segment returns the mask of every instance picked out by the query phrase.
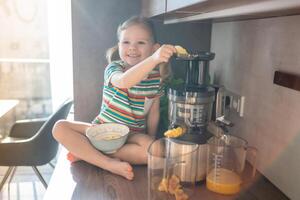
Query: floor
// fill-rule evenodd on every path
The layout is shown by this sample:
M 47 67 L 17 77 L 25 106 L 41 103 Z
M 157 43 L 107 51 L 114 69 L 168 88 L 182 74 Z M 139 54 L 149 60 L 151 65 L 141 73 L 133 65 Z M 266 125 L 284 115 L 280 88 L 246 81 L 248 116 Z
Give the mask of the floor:
M 3 188 L 0 192 L 0 200 L 42 200 L 45 192 L 46 191 L 43 185 L 35 174 L 31 167 L 18 167 L 16 171 L 14 176 L 11 181 L 10 184 L 7 183 L 9 179 L 6 182 L 6 183 Z M 45 166 L 41 166 L 37 167 L 41 173 L 47 183 L 49 183 L 52 173 L 54 169 L 49 165 L 43 165 Z M 0 179 L 1 181 L 8 167 L 2 167 L 1 165 L 0 170 Z M 51 162 L 55 164 L 55 161 Z

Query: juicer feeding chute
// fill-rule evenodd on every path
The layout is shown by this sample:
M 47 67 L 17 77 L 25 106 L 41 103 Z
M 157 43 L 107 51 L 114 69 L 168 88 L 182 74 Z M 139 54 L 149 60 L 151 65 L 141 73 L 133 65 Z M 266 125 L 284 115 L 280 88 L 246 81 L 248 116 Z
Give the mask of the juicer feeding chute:
M 187 61 L 188 65 L 186 69 L 186 73 L 185 86 L 194 88 L 195 87 L 202 87 L 208 85 L 210 80 L 209 77 L 209 61 L 213 59 L 214 59 L 215 54 L 214 53 L 206 52 L 201 52 L 203 53 L 195 54 L 189 54 L 189 56 L 183 57 L 179 57 L 176 59 L 180 60 Z

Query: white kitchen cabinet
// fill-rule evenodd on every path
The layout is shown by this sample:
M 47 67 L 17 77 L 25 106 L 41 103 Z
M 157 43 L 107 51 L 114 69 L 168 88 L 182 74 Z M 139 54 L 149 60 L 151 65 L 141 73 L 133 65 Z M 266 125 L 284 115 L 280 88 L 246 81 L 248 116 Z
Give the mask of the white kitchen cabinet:
M 265 18 L 268 17 L 283 16 L 300 14 L 300 0 L 227 0 L 184 0 L 186 1 L 178 0 L 142 0 L 142 11 L 147 14 L 144 16 L 151 17 L 158 16 L 164 19 L 165 23 L 175 23 L 191 21 L 209 20 L 218 21 L 229 21 L 245 19 Z
M 202 3 L 207 1 L 209 0 L 183 0 L 185 1 L 181 0 L 167 0 L 166 12 L 168 12 L 184 8 L 190 6 Z
M 152 17 L 157 16 L 166 12 L 166 1 L 168 0 L 142 0 L 142 7 L 141 14 L 146 17 Z

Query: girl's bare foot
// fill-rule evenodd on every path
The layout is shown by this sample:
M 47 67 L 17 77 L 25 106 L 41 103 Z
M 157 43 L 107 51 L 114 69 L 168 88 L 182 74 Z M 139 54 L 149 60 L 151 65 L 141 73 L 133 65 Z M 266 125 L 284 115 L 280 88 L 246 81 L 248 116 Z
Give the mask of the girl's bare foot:
M 121 161 L 117 159 L 111 159 L 108 164 L 106 170 L 107 170 L 115 174 L 117 174 L 124 177 L 129 180 L 132 180 L 134 176 L 133 170 L 131 165 L 129 163 L 122 161 Z
M 81 159 L 75 156 L 71 153 L 69 153 L 71 152 L 67 153 L 67 159 L 72 163 L 78 161 L 82 160 Z
M 129 180 L 132 180 L 134 176 L 132 166 L 127 162 L 121 161 L 120 159 L 116 158 L 109 158 L 108 163 L 104 169 L 109 171 L 112 173 L 123 176 L 124 177 Z M 67 155 L 67 158 L 71 163 L 82 160 L 71 153 L 69 152 Z

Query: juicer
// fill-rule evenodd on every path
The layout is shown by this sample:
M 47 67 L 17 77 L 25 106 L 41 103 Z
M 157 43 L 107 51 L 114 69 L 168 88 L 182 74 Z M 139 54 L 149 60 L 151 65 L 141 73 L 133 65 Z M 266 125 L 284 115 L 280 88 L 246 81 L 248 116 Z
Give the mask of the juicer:
M 209 61 L 213 59 L 215 55 L 214 53 L 206 52 L 196 54 L 190 54 L 189 56 L 181 57 L 177 57 L 177 60 L 183 60 L 187 64 L 186 68 L 185 77 L 185 83 L 175 87 L 170 87 L 168 91 L 168 98 L 169 102 L 168 106 L 170 127 L 182 126 L 186 129 L 186 133 L 179 139 L 181 140 L 194 141 L 198 143 L 206 143 L 205 137 L 206 133 L 206 127 L 212 115 L 213 104 L 215 100 L 215 89 L 209 83 L 209 73 L 208 69 L 209 65 Z
M 191 54 L 175 58 L 178 60 L 182 60 L 186 67 L 185 74 L 185 83 L 175 87 L 170 87 L 168 91 L 168 108 L 169 128 L 182 127 L 186 132 L 180 137 L 171 139 L 173 147 L 170 153 L 171 156 L 183 151 L 190 151 L 191 143 L 195 143 L 198 144 L 198 156 L 192 161 L 182 160 L 182 164 L 176 166 L 174 172 L 179 176 L 181 181 L 188 182 L 193 182 L 190 180 L 190 168 L 191 162 L 198 162 L 197 166 L 196 181 L 200 181 L 204 180 L 206 175 L 207 145 L 207 141 L 212 135 L 207 129 L 208 125 L 211 120 L 215 121 L 218 118 L 224 116 L 225 98 L 224 91 L 224 87 L 210 84 L 209 71 L 209 63 L 215 56 L 215 54 L 210 52 L 202 52 L 195 54 Z

